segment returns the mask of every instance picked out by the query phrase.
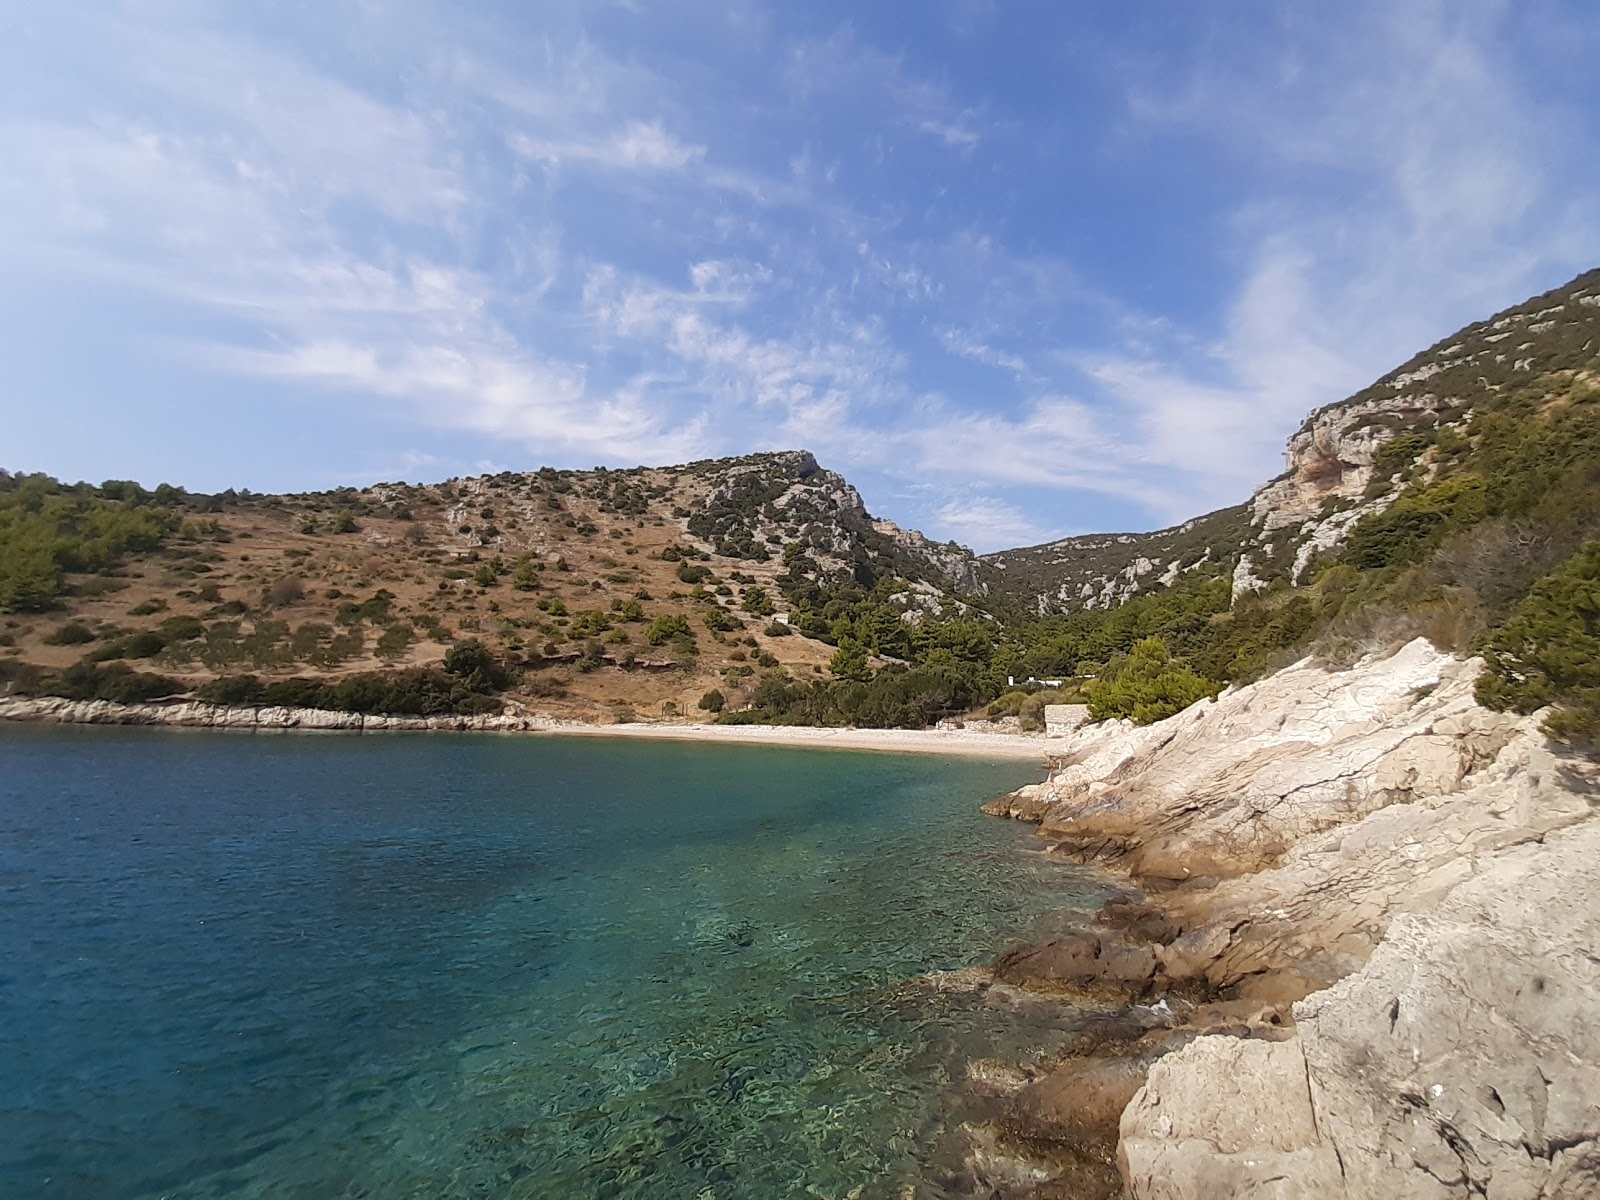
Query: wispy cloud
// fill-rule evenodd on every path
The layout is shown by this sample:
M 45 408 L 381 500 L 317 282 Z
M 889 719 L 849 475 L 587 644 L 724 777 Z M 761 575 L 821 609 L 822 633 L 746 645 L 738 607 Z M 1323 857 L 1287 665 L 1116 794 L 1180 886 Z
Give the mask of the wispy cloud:
M 385 462 L 403 462 L 423 430 L 458 439 L 447 459 L 650 462 L 803 444 L 881 493 L 907 495 L 913 511 L 887 514 L 986 546 L 1098 525 L 1160 525 L 1235 500 L 1276 469 L 1282 439 L 1306 410 L 1356 389 L 1450 328 L 1586 266 L 1600 247 L 1600 180 L 1591 105 L 1574 101 L 1593 36 L 1583 25 L 1534 45 L 1508 4 L 1292 6 L 1270 20 L 1182 17 L 1157 37 L 1081 46 L 1072 39 L 1118 37 L 1116 22 L 1043 30 L 995 5 L 959 18 L 1012 51 L 1004 78 L 952 51 L 937 29 L 875 32 L 869 18 L 819 34 L 814 19 L 754 0 L 730 12 L 542 8 L 464 18 L 425 0 L 254 24 L 245 12 L 202 1 L 139 17 L 56 15 L 18 26 L 0 54 L 0 303 L 98 304 L 133 325 L 159 309 L 160 373 L 127 381 L 154 404 L 168 387 L 238 377 L 269 397 L 340 396 L 371 430 L 394 430 Z M 1054 40 L 1100 70 L 1068 71 L 1032 52 Z M 1544 80 L 1578 80 L 1554 99 Z
M 510 137 L 511 148 L 520 156 L 555 166 L 581 164 L 616 170 L 676 171 L 703 160 L 707 154 L 704 145 L 687 144 L 668 132 L 660 121 L 632 121 L 619 131 L 595 140 L 556 141 L 540 139 L 520 132 Z
M 941 526 L 959 541 L 988 549 L 1041 543 L 1058 536 L 1054 530 L 1041 526 L 1015 506 L 995 497 L 983 495 L 976 495 L 947 501 L 937 510 Z

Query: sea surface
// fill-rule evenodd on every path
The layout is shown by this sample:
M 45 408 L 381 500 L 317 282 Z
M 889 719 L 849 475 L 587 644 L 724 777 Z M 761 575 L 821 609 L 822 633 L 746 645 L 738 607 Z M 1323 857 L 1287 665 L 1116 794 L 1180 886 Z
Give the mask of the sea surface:
M 1065 910 L 1098 904 L 1098 888 L 1033 852 L 1030 828 L 980 816 L 979 803 L 1043 774 L 1027 764 L 821 750 L 481 735 L 283 736 L 147 730 L 0 728 L 0 1195 L 8 1200 L 152 1197 L 641 1197 L 704 1200 L 894 1196 L 916 1170 L 968 1055 L 1025 1054 L 1038 1033 L 918 982 L 923 974 L 981 963 L 1016 939 L 1049 934 Z

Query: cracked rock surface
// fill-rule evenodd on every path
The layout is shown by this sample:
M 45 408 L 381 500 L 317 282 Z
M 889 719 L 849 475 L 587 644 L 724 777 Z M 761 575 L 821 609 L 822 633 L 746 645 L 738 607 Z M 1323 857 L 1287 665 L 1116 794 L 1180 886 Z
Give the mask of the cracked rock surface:
M 1339 672 L 1305 662 L 1148 728 L 1109 724 L 1075 734 L 1049 779 L 985 810 L 1037 822 L 1055 852 L 1124 872 L 1151 892 L 1158 936 L 1120 946 L 1108 931 L 1010 952 L 996 967 L 1007 977 L 1032 972 L 1048 987 L 1137 990 L 1145 996 L 1174 989 L 1275 1005 L 1294 1018 L 1284 1040 L 1204 1032 L 1150 1062 L 1147 1079 L 1121 1113 L 1116 1157 L 1126 1191 L 1137 1200 L 1208 1200 L 1229 1197 L 1600 1199 L 1600 798 L 1593 764 L 1556 753 L 1532 718 L 1489 712 L 1472 700 L 1480 661 L 1455 659 L 1421 641 Z

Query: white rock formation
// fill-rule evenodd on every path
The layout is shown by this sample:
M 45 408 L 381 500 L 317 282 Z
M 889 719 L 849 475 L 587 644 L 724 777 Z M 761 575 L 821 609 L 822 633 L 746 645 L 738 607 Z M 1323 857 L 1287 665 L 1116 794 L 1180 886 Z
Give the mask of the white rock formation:
M 1071 736 L 1050 780 L 1011 802 L 1013 814 L 1036 820 L 1060 852 L 1100 860 L 1170 890 L 1159 897 L 1176 935 L 1153 947 L 1158 976 L 1170 984 L 1201 983 L 1225 993 L 1293 1006 L 1295 1037 L 1276 1045 L 1208 1035 L 1160 1060 L 1122 1118 L 1120 1164 L 1135 1200 L 1323 1196 L 1353 1199 L 1600 1197 L 1600 835 L 1593 764 L 1555 753 L 1532 718 L 1486 711 L 1472 699 L 1480 661 L 1455 659 L 1418 640 L 1394 654 L 1333 672 L 1308 661 L 1149 727 L 1091 726 Z

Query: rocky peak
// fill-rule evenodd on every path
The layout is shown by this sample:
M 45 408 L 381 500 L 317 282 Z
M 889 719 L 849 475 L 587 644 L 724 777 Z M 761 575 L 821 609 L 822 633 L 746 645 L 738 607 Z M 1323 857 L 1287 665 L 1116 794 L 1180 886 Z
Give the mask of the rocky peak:
M 685 531 L 706 549 L 719 554 L 755 559 L 769 557 L 786 544 L 797 543 L 832 571 L 851 571 L 865 564 L 876 572 L 900 575 L 910 581 L 938 583 L 964 594 L 982 593 L 975 557 L 966 547 L 935 542 L 920 533 L 870 515 L 858 490 L 836 472 L 823 468 L 809 451 L 795 450 L 689 464 L 682 472 L 699 478 L 706 487 L 700 499 L 690 506 Z

